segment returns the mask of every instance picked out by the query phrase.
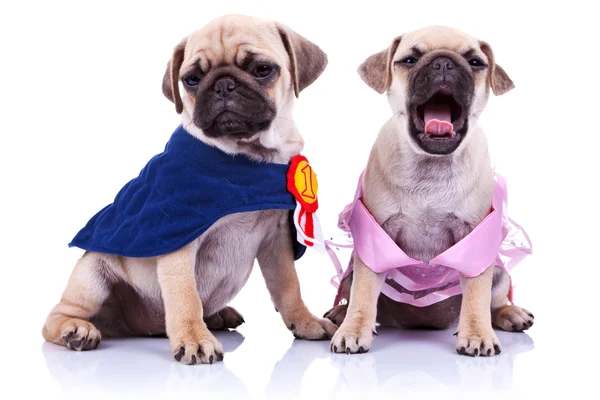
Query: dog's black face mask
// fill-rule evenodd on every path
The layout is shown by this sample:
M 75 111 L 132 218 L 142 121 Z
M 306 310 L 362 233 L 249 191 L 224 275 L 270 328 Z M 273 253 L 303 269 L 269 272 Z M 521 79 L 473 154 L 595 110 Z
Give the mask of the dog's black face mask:
M 408 125 L 409 133 L 421 149 L 431 154 L 442 155 L 450 154 L 457 149 L 467 133 L 469 125 L 469 113 L 474 92 L 474 69 L 480 67 L 466 61 L 464 57 L 450 51 L 439 50 L 428 53 L 419 59 L 415 57 L 407 57 L 397 62 L 410 69 L 410 74 L 407 101 L 407 108 L 409 112 Z
M 201 71 L 199 67 L 184 74 L 181 79 L 185 88 L 195 99 L 193 122 L 209 137 L 218 138 L 222 137 L 243 138 L 248 138 L 259 132 L 267 130 L 277 114 L 276 104 L 268 96 L 266 89 L 276 82 L 280 73 L 279 67 L 271 63 L 256 61 L 250 61 L 241 68 L 234 66 L 213 67 L 206 75 Z

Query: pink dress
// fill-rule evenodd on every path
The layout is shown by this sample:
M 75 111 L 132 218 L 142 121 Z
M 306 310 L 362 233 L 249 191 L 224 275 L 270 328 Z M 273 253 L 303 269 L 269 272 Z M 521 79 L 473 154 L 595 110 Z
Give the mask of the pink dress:
M 530 240 L 523 228 L 508 217 L 506 212 L 507 198 L 506 183 L 503 177 L 494 173 L 495 186 L 491 211 L 483 221 L 468 235 L 428 263 L 413 259 L 404 253 L 374 219 L 362 202 L 362 173 L 353 203 L 346 206 L 339 216 L 339 228 L 346 232 L 353 242 L 350 246 L 326 241 L 326 248 L 337 270 L 337 276 L 332 279 L 332 283 L 339 289 L 334 305 L 338 305 L 342 299 L 340 282 L 352 271 L 352 261 L 345 272 L 331 247 L 344 247 L 353 248 L 368 268 L 377 273 L 386 273 L 387 277 L 381 292 L 396 301 L 422 307 L 430 305 L 461 293 L 460 276 L 475 277 L 482 273 L 492 264 L 502 268 L 508 272 L 525 257 L 530 254 L 532 249 Z M 512 281 L 508 299 L 512 302 L 513 289 Z

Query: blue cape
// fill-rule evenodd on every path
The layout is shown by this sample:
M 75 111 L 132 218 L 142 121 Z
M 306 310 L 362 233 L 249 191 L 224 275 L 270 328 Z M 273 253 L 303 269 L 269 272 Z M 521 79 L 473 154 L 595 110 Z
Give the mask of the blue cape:
M 290 165 L 258 162 L 242 155 L 232 156 L 202 142 L 192 136 L 180 125 L 173 133 L 163 152 L 154 156 L 135 178 L 128 182 L 117 194 L 113 203 L 100 210 L 74 238 L 69 245 L 92 251 L 130 257 L 151 257 L 175 251 L 199 237 L 220 218 L 235 213 L 271 209 L 290 209 L 290 239 L 294 245 L 294 254 L 296 261 L 304 254 L 306 247 L 297 241 L 292 217 L 296 204 L 296 199 L 287 189 L 287 172 Z

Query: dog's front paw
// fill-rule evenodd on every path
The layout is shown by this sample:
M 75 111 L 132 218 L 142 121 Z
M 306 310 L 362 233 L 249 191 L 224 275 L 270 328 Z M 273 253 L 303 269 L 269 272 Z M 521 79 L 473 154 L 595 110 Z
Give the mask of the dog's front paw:
M 201 364 L 212 364 L 217 361 L 222 361 L 224 357 L 222 345 L 220 343 L 207 328 L 203 328 L 195 329 L 193 333 L 177 335 L 176 338 L 171 340 L 172 353 L 174 358 L 178 361 L 188 365 Z
M 331 342 L 330 348 L 333 353 L 345 353 L 350 354 L 361 353 L 365 353 L 370 350 L 375 332 L 375 327 L 363 322 L 352 320 L 345 320 L 335 334 Z
M 501 345 L 490 323 L 490 327 L 479 327 L 475 325 L 473 328 L 461 328 L 459 324 L 457 335 L 456 351 L 460 354 L 474 357 L 479 355 L 484 356 L 491 356 L 499 354 L 502 350 Z
M 506 331 L 510 331 L 521 332 L 530 328 L 534 322 L 534 317 L 532 313 L 523 308 L 512 305 L 507 305 L 495 311 L 494 320 L 494 325 Z
M 288 327 L 292 332 L 295 338 L 310 340 L 329 340 L 337 330 L 337 326 L 327 319 L 320 319 L 309 313 L 292 318 L 288 326 Z

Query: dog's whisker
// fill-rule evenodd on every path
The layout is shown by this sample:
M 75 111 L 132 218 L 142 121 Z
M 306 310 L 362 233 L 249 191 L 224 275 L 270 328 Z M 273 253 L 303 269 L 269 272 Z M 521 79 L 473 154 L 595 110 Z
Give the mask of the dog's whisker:
M 277 118 L 281 119 L 285 121 L 292 122 L 292 120 L 287 118 L 285 118 L 279 115 L 279 114 L 275 116 L 277 117 L 275 118 Z
M 401 117 L 406 115 L 406 111 L 402 110 L 399 110 L 394 113 L 394 114 L 399 120 L 400 118 Z
M 275 133 L 280 137 L 282 136 L 281 132 L 282 132 L 277 123 L 276 119 L 274 120 L 273 120 L 275 127 Z

